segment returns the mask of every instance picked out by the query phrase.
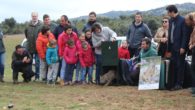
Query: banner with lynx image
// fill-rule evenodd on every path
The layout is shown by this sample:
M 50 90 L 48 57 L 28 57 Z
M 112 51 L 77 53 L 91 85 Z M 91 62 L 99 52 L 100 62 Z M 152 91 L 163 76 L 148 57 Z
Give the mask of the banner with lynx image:
M 161 57 L 159 56 L 154 56 L 156 57 L 152 57 L 142 58 L 141 61 L 141 65 L 140 70 L 139 83 L 138 90 L 144 90 L 155 89 L 159 89 L 160 75 L 161 59 Z

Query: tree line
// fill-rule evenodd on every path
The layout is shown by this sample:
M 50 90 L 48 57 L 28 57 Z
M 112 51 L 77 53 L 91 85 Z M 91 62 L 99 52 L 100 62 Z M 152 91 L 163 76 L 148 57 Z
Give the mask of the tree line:
M 134 18 L 134 15 L 129 15 L 131 16 L 119 16 L 118 18 L 114 18 L 102 17 L 101 16 L 97 17 L 97 21 L 101 23 L 105 26 L 107 26 L 114 30 L 118 35 L 119 36 L 125 36 L 127 32 L 129 25 L 133 22 Z M 3 21 L 0 24 L 0 26 L 4 34 L 23 34 L 25 29 L 28 25 L 28 22 L 21 23 L 17 23 L 17 22 L 12 16 L 11 18 L 7 18 Z M 150 15 L 143 14 L 143 19 L 144 23 L 146 23 L 151 30 L 152 34 L 154 35 L 156 31 L 161 25 L 163 14 L 162 16 L 158 16 Z M 73 19 L 75 20 L 71 20 L 72 25 L 74 25 L 78 30 L 82 30 L 82 29 L 84 25 L 87 21 L 87 19 Z M 59 19 L 51 22 L 53 22 L 59 24 Z M 182 15 L 185 15 L 187 13 L 182 13 Z

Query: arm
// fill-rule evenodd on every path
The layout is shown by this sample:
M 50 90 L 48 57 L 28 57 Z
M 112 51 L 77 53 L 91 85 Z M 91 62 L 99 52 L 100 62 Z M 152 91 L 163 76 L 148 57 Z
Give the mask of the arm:
M 40 42 L 39 37 L 36 41 L 36 47 L 38 54 L 41 59 L 44 59 L 45 58 L 44 53 L 42 49 L 42 45 L 43 45 L 41 41 Z
M 82 52 L 80 52 L 79 57 L 80 62 L 82 67 L 85 67 L 85 64 L 83 58 L 84 57 Z
M 115 32 L 111 29 L 109 27 L 106 29 L 108 29 L 110 36 L 110 40 L 115 39 L 116 39 L 117 35 L 116 32 Z
M 93 47 L 95 47 L 96 48 L 101 46 L 102 40 L 98 40 L 95 38 L 94 37 L 92 34 L 92 39 Z
M 191 31 L 191 27 L 189 27 L 184 23 L 183 22 L 182 31 L 182 38 L 181 43 L 182 41 L 181 46 L 181 48 L 185 50 L 187 49 L 189 40 L 190 38 Z
M 12 57 L 12 64 L 15 65 L 22 65 L 23 64 L 22 60 L 18 60 L 15 54 L 15 52 L 13 52 Z
M 129 51 L 127 51 L 126 58 L 129 59 L 130 59 L 130 55 Z
M 131 34 L 130 25 L 129 27 L 126 37 L 127 35 L 126 40 L 127 42 L 130 38 L 130 32 Z
M 154 41 L 158 43 L 160 43 L 161 37 L 159 36 L 160 30 L 160 28 L 159 28 L 156 33 L 154 37 Z
M 145 28 L 145 36 L 151 39 L 152 37 L 151 31 L 150 30 L 146 24 L 143 24 Z
M 63 38 L 63 36 L 61 34 L 58 39 L 58 47 L 59 57 L 62 58 L 63 57 L 64 47 L 65 49 L 65 44 Z
M 49 52 L 47 48 L 46 55 L 46 61 L 49 66 L 51 63 L 51 53 L 50 50 Z

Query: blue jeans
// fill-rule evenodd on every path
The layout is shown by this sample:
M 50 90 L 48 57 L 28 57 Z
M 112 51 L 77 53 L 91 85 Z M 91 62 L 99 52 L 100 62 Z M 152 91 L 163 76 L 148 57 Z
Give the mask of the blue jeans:
M 92 78 L 93 70 L 93 64 L 92 66 L 86 67 L 86 71 L 84 75 L 84 78 L 86 73 L 88 74 L 88 82 L 92 82 Z
M 76 65 L 76 81 L 77 81 L 81 80 L 81 66 L 79 60 Z M 80 79 L 79 77 L 80 75 Z
M 0 75 L 2 78 L 2 80 L 4 76 L 4 72 L 5 60 L 5 53 L 0 53 Z
M 60 72 L 60 79 L 65 80 L 65 75 L 66 67 L 66 63 L 63 57 L 62 61 L 61 65 L 62 63 L 61 67 Z
M 100 75 L 102 71 L 102 55 L 96 54 L 95 53 L 96 61 L 96 84 L 100 84 Z
M 72 81 L 74 68 L 75 68 L 75 64 L 66 64 L 65 77 L 65 82 Z
M 39 57 L 37 53 L 31 53 L 31 57 L 35 60 L 35 79 L 39 79 L 39 74 L 40 64 Z

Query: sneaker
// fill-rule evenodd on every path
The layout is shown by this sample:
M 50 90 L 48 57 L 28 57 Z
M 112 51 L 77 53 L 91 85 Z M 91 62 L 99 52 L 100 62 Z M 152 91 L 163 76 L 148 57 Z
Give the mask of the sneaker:
M 54 82 L 52 80 L 48 80 L 47 83 L 49 85 L 50 85 Z
M 15 80 L 14 79 L 13 84 L 18 84 L 18 82 L 19 81 Z
M 74 82 L 70 81 L 69 82 L 68 81 L 69 85 L 74 85 Z
M 0 79 L 0 82 L 2 83 L 6 82 L 2 79 Z
M 82 85 L 86 85 L 88 83 L 86 81 L 82 81 Z
M 65 86 L 69 85 L 69 82 L 65 82 L 64 85 Z

